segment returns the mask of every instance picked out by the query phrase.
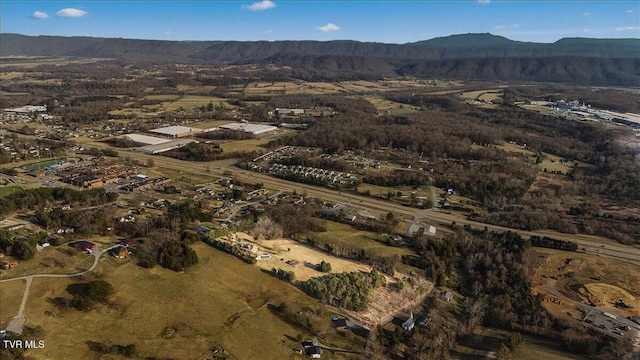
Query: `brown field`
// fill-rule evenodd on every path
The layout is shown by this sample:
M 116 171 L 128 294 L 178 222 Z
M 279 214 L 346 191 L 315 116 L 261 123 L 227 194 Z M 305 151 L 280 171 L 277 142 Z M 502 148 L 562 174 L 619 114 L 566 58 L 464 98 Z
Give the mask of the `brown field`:
M 385 113 L 397 115 L 412 113 L 416 111 L 416 109 L 409 105 L 395 102 L 384 99 L 380 97 L 374 96 L 365 96 L 364 98 L 373 104 L 376 108 L 379 113 Z
M 488 101 L 492 101 L 498 98 L 502 93 L 502 89 L 486 89 L 484 90 L 480 90 L 465 92 L 460 95 L 463 99 L 472 99 Z
M 0 284 L 0 329 L 5 329 L 11 319 L 18 314 L 18 313 L 25 289 L 26 282 L 23 280 L 17 280 Z
M 212 97 L 195 95 L 185 95 L 175 100 L 171 100 L 162 103 L 163 110 L 170 111 L 174 111 L 180 108 L 187 110 L 193 109 L 202 106 L 207 106 L 210 102 L 217 106 L 222 105 L 229 108 L 234 108 L 227 101 L 226 99 L 216 97 Z
M 257 266 L 265 270 L 270 270 L 275 267 L 294 272 L 296 280 L 304 281 L 310 278 L 325 275 L 304 263 L 308 262 L 311 265 L 315 265 L 320 264 L 323 260 L 330 263 L 332 268 L 331 272 L 335 273 L 357 271 L 369 272 L 372 270 L 371 266 L 355 261 L 334 256 L 312 247 L 293 240 L 285 239 L 278 239 L 274 240 L 265 240 L 258 243 L 267 250 L 263 252 L 273 254 L 273 258 L 269 260 L 261 260 L 257 262 Z M 300 261 L 300 266 L 294 267 L 285 263 L 290 260 L 296 260 Z
M 260 271 L 255 267 L 245 264 L 231 256 L 210 248 L 202 243 L 194 246 L 199 256 L 199 264 L 185 272 L 175 272 L 158 267 L 148 270 L 136 266 L 134 259 L 114 261 L 118 266 L 104 260 L 100 266 L 101 278 L 112 283 L 116 291 L 109 306 L 101 305 L 87 313 L 57 309 L 47 299 L 57 296 L 69 296 L 64 289 L 73 281 L 62 279 L 35 279 L 25 313 L 28 317 L 27 326 L 43 326 L 46 350 L 30 350 L 25 355 L 35 359 L 94 359 L 101 358 L 87 347 L 87 341 L 124 345 L 134 343 L 140 357 L 156 356 L 180 359 L 199 359 L 212 356 L 210 349 L 216 344 L 225 349 L 230 359 L 251 359 L 260 354 L 261 359 L 297 359 L 292 349 L 300 346 L 295 337 L 310 338 L 311 335 L 284 322 L 273 314 L 267 307 L 264 300 L 276 304 L 285 301 L 296 309 L 306 306 L 321 307 L 318 302 L 291 286 Z M 174 327 L 178 332 L 167 340 L 160 335 L 166 327 Z M 328 313 L 333 311 L 325 307 Z
M 265 138 L 263 139 L 254 139 L 248 140 L 228 141 L 219 144 L 223 151 L 228 153 L 240 151 L 266 151 L 266 148 L 259 146 L 268 143 L 271 139 Z
M 531 150 L 527 149 L 520 145 L 516 144 L 509 143 L 505 143 L 501 145 L 495 145 L 496 148 L 509 152 L 525 154 L 526 155 L 533 156 L 535 155 Z

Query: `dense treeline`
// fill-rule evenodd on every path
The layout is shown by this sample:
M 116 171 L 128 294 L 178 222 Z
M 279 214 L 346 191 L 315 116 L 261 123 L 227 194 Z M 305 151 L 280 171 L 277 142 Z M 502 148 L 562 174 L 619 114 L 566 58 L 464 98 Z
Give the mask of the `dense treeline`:
M 10 194 L 0 198 L 0 215 L 4 215 L 19 210 L 27 210 L 40 208 L 46 206 L 51 206 L 55 203 L 59 203 L 64 202 L 72 205 L 87 206 L 95 206 L 104 204 L 115 201 L 118 197 L 118 193 L 107 192 L 103 189 L 77 190 L 66 188 L 37 188 L 33 189 L 27 189 L 23 191 Z
M 426 173 L 416 171 L 400 170 L 396 170 L 392 172 L 376 173 L 367 173 L 364 177 L 362 182 L 382 186 L 388 186 L 392 187 L 401 186 L 408 186 L 417 187 L 431 184 L 430 183 L 429 178 Z
M 26 237 L 24 236 L 20 236 L 15 232 L 4 229 L 0 229 L 0 249 L 4 254 L 8 254 L 20 260 L 27 260 L 33 257 L 36 251 L 36 247 L 35 246 L 39 240 L 43 239 L 47 234 L 43 232 L 32 234 Z
M 574 242 L 561 240 L 545 236 L 544 237 L 536 236 L 531 236 L 529 240 L 530 240 L 532 246 L 542 247 L 549 248 L 557 249 L 569 251 L 578 251 L 578 245 Z
M 244 160 L 251 160 L 265 153 L 261 151 L 241 151 L 226 153 L 219 146 L 219 144 L 192 143 L 180 148 L 164 152 L 163 155 L 176 158 L 181 160 L 192 161 L 210 161 L 237 158 Z
M 306 234 L 310 232 L 321 232 L 326 230 L 321 221 L 313 216 L 318 209 L 316 206 L 306 206 L 299 208 L 292 205 L 281 205 L 279 206 L 275 206 L 267 207 L 265 214 L 275 222 L 281 226 L 283 233 L 287 236 L 291 236 L 295 238 L 297 234 Z
M 371 301 L 370 296 L 371 291 L 376 288 L 385 285 L 386 281 L 385 277 L 374 270 L 370 273 L 357 272 L 330 274 L 317 278 L 312 278 L 304 282 L 300 283 L 300 287 L 308 294 L 330 305 L 357 311 L 361 311 L 365 310 Z
M 195 251 L 186 243 L 182 241 L 173 240 L 165 243 L 158 249 L 157 261 L 160 266 L 176 271 L 182 271 L 191 266 L 197 264 L 198 260 L 198 257 Z
M 244 262 L 248 264 L 255 264 L 256 262 L 255 257 L 242 250 L 235 246 L 230 242 L 217 240 L 211 237 L 204 237 L 203 240 L 205 243 L 217 249 L 232 255 L 236 257 Z
M 270 272 L 271 275 L 285 281 L 289 281 L 289 282 L 293 281 L 295 277 L 295 273 L 293 271 L 289 271 L 278 268 L 279 269 L 273 268 L 272 268 Z

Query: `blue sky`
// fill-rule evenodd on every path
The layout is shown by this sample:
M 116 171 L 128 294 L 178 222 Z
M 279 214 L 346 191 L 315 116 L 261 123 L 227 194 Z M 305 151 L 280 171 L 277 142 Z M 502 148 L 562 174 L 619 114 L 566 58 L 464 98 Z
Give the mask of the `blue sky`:
M 391 43 L 405 43 L 454 34 L 488 32 L 521 41 L 552 42 L 564 37 L 620 38 L 640 38 L 640 1 L 521 1 L 477 0 L 443 1 L 295 1 L 291 0 L 231 1 L 43 1 L 1 0 L 0 31 L 4 33 L 18 33 L 28 35 L 88 36 L 172 40 L 328 40 L 345 39 Z

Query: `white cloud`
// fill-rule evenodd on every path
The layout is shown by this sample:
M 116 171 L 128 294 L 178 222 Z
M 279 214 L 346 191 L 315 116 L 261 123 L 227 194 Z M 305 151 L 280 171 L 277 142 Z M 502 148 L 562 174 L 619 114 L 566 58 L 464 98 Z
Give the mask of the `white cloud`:
M 163 33 L 166 35 L 169 35 L 173 33 L 169 30 L 167 30 Z
M 270 9 L 276 7 L 276 5 L 273 1 L 269 0 L 265 0 L 257 2 L 256 2 L 250 5 L 243 5 L 242 7 L 243 9 L 247 9 L 253 11 L 260 11 Z
M 627 12 L 625 13 L 629 13 L 629 14 L 633 13 L 633 10 L 629 9 L 625 11 Z
M 583 16 L 589 16 L 592 14 L 589 12 L 585 12 L 584 11 Z
M 488 4 L 492 1 L 490 0 L 477 0 L 478 3 L 483 4 Z
M 340 27 L 332 23 L 327 23 L 326 25 L 319 27 L 315 28 L 318 30 L 324 32 L 337 31 L 341 29 Z
M 44 19 L 49 18 L 49 15 L 45 12 L 38 11 L 34 11 L 31 17 L 33 18 L 40 19 Z
M 627 26 L 625 27 L 618 27 L 614 29 L 617 31 L 627 31 L 640 30 L 640 26 Z
M 519 27 L 521 25 L 517 23 L 516 24 L 506 25 L 500 25 L 493 27 L 497 30 L 510 29 L 514 29 Z
M 264 31 L 263 32 L 263 33 L 268 34 L 273 33 L 273 30 L 272 29 L 268 29 Z
M 584 33 L 588 33 L 592 31 L 591 30 L 586 28 L 584 29 L 583 30 Z
M 63 17 L 82 17 L 88 14 L 86 11 L 74 8 L 65 8 L 57 12 L 57 15 Z

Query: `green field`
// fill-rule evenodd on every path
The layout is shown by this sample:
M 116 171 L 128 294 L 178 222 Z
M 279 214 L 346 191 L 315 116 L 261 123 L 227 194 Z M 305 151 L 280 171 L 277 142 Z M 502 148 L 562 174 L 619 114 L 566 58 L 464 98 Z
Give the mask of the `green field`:
M 52 159 L 54 160 L 50 160 L 42 161 L 26 165 L 23 167 L 31 171 L 36 170 L 42 170 L 52 165 L 54 165 L 58 164 L 62 161 L 58 159 Z
M 58 296 L 70 297 L 64 288 L 73 281 L 65 279 L 35 279 L 25 312 L 28 318 L 27 326 L 43 326 L 47 352 L 36 349 L 24 354 L 34 359 L 92 359 L 100 357 L 88 348 L 87 341 L 125 345 L 135 343 L 139 358 L 154 357 L 184 359 L 199 359 L 213 356 L 210 349 L 216 345 L 223 347 L 229 359 L 251 359 L 256 358 L 277 360 L 298 358 L 292 349 L 301 347 L 296 338 L 310 339 L 312 335 L 280 319 L 266 305 L 255 307 L 247 301 L 252 297 L 274 304 L 286 302 L 292 310 L 307 308 L 322 309 L 326 315 L 329 329 L 332 308 L 323 306 L 294 287 L 260 271 L 257 267 L 246 264 L 231 256 L 200 243 L 193 246 L 200 259 L 199 264 L 184 272 L 175 272 L 158 267 L 149 270 L 138 267 L 134 259 L 102 261 L 96 272 L 116 289 L 110 306 L 100 305 L 94 310 L 86 313 L 70 310 L 58 310 L 48 299 Z M 167 326 L 178 330 L 169 340 L 160 335 Z M 331 341 L 342 347 L 349 346 L 349 341 L 331 336 Z M 328 359 L 344 359 L 339 355 L 326 354 Z M 55 314 L 46 317 L 45 311 Z M 92 276 L 83 280 L 92 280 Z
M 0 197 L 2 197 L 24 190 L 19 186 L 4 186 L 0 187 Z
M 224 152 L 229 153 L 241 151 L 267 151 L 264 147 L 260 146 L 268 143 L 271 139 L 252 139 L 250 140 L 245 140 L 231 141 L 220 143 L 220 146 Z
M 408 254 L 411 252 L 407 249 L 388 246 L 383 243 L 384 239 L 383 236 L 370 232 L 353 229 L 349 225 L 326 220 L 323 220 L 327 230 L 326 232 L 319 232 L 311 233 L 310 237 L 317 242 L 321 242 L 326 241 L 334 244 L 336 248 L 340 247 L 358 252 L 364 250 L 370 256 L 383 257 Z

